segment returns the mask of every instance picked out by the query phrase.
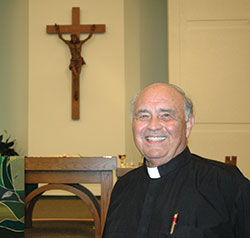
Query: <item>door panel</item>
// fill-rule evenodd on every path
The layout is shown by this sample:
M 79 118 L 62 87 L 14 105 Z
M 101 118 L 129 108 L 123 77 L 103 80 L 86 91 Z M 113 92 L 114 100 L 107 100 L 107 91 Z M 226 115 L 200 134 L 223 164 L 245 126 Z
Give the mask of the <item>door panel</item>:
M 219 1 L 211 0 L 168 0 L 169 30 L 169 81 L 182 87 L 193 100 L 195 109 L 196 124 L 191 135 L 189 143 L 192 152 L 211 158 L 223 161 L 225 156 L 236 155 L 238 158 L 238 165 L 245 175 L 250 178 L 250 158 L 248 159 L 250 152 L 250 40 L 250 0 L 223 0 Z

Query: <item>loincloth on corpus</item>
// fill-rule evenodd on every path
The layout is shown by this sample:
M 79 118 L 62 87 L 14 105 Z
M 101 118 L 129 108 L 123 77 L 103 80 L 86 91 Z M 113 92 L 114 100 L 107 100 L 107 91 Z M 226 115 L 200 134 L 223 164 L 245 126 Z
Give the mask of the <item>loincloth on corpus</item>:
M 71 68 L 78 69 L 83 65 L 86 64 L 82 56 L 80 59 L 71 59 L 69 67 L 70 71 L 71 70 L 73 69 Z

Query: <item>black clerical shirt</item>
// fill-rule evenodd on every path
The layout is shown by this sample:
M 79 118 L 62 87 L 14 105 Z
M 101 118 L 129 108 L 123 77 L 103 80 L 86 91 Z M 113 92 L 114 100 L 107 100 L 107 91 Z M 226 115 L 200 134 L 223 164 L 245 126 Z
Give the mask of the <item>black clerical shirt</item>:
M 182 153 L 167 163 L 158 167 L 160 178 L 156 179 L 151 179 L 148 174 L 146 164 L 130 172 L 118 180 L 113 190 L 109 209 L 103 235 L 103 238 L 165 238 L 169 237 L 182 238 L 250 238 L 250 183 L 240 172 L 236 167 L 215 161 L 204 159 L 196 155 L 191 154 L 187 147 Z M 177 222 L 171 235 L 170 233 L 174 215 L 178 213 Z

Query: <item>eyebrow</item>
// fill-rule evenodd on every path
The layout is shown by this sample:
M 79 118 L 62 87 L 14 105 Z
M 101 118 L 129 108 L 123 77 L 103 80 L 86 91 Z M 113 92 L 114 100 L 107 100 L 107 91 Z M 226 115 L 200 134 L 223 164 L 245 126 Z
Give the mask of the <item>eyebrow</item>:
M 142 110 L 138 110 L 135 114 L 135 116 L 138 116 L 139 114 L 146 113 L 151 113 L 146 109 L 140 109 Z
M 172 109 L 164 109 L 160 108 L 160 112 L 167 112 L 175 114 L 177 113 Z
M 175 117 L 176 117 L 176 111 L 175 111 L 171 109 L 166 109 L 160 108 L 160 113 L 167 113 L 165 112 L 169 113 Z M 138 115 L 143 113 L 147 113 L 151 114 L 149 110 L 145 109 L 142 109 L 138 110 L 135 114 L 135 116 L 139 116 Z

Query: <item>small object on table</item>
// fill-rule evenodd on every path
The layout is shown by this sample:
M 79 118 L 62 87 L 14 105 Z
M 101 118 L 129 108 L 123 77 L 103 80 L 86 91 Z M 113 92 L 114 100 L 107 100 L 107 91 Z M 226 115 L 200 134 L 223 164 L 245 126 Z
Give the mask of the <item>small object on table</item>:
M 119 158 L 121 161 L 120 167 L 123 168 L 125 168 L 125 163 L 126 155 L 119 155 Z

